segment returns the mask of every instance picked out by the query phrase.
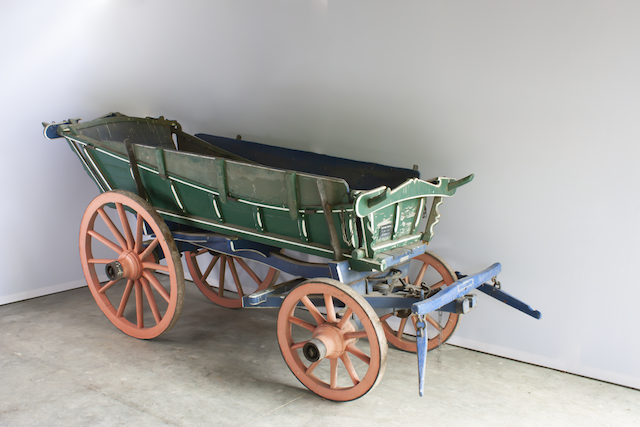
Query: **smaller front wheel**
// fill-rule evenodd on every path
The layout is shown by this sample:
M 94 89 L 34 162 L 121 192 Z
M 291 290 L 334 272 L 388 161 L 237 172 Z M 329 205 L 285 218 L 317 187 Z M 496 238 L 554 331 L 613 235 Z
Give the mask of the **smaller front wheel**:
M 411 261 L 417 271 L 415 276 L 406 278 L 407 282 L 418 287 L 426 283 L 433 292 L 439 292 L 442 288 L 450 285 L 456 281 L 457 277 L 455 273 L 448 264 L 435 254 L 426 252 Z M 398 349 L 413 353 L 417 352 L 416 335 L 416 328 L 417 316 L 409 310 L 400 310 L 393 313 L 386 314 L 380 317 L 389 343 Z M 454 334 L 460 319 L 460 315 L 456 313 L 448 313 L 436 311 L 426 315 L 428 342 L 428 351 L 434 350 L 444 344 Z
M 371 391 L 381 379 L 386 365 L 387 343 L 382 325 L 375 312 L 362 296 L 349 287 L 335 280 L 322 278 L 305 281 L 290 292 L 284 300 L 278 314 L 277 327 L 278 342 L 285 361 L 298 380 L 310 390 L 324 398 L 335 401 L 348 401 L 356 399 Z

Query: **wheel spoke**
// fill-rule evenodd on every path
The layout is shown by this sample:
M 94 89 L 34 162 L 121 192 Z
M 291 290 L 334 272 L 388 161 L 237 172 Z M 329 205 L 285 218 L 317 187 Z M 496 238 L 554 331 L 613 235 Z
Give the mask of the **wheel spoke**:
M 335 389 L 337 388 L 338 378 L 338 359 L 334 358 L 335 359 L 330 359 L 330 387 L 331 389 Z
M 110 281 L 101 287 L 98 291 L 98 292 L 103 294 L 107 290 L 121 279 L 117 279 L 115 280 Z
M 170 268 L 167 266 L 159 264 L 148 262 L 143 262 L 142 264 L 143 268 L 147 270 L 158 271 L 170 272 Z
M 122 317 L 127 303 L 130 295 L 133 288 L 133 282 L 132 280 L 128 280 L 117 312 L 116 317 Z
M 136 232 L 134 248 L 135 253 L 139 253 L 142 249 L 142 242 L 143 228 L 144 220 L 142 216 L 138 214 L 137 216 L 136 223 Z
M 142 276 L 140 279 L 147 301 L 148 302 L 155 320 L 158 325 L 162 319 L 154 296 L 148 281 Z
M 290 316 L 288 320 L 292 323 L 302 327 L 312 332 L 316 330 L 316 325 L 314 325 L 296 317 L 292 316 Z
M 88 262 L 90 264 L 107 264 L 112 262 L 116 260 L 112 259 L 88 259 L 87 263 Z
M 218 261 L 220 257 L 221 256 L 217 255 L 212 258 L 212 259 L 207 268 L 204 274 L 202 275 L 201 280 L 206 283 L 206 280 L 212 270 Z
M 396 333 L 397 338 L 401 338 L 403 334 L 407 321 L 408 317 L 403 317 L 405 318 L 401 318 L 400 324 Z
M 140 259 L 147 259 L 147 258 L 160 242 L 159 238 L 157 236 L 145 249 L 140 255 Z
M 119 254 L 123 252 L 123 248 L 122 248 L 111 241 L 105 237 L 98 233 L 93 230 L 88 230 L 86 233 L 95 238 L 106 246 L 113 250 L 115 252 Z
M 309 376 L 318 365 L 321 361 L 322 359 L 312 363 L 306 370 L 305 373 Z
M 344 315 L 341 319 L 339 323 L 337 325 L 338 328 L 341 329 L 345 326 L 351 317 L 353 312 L 354 311 L 350 308 L 348 308 Z
M 262 285 L 262 282 L 252 269 L 247 265 L 245 261 L 240 258 L 236 258 L 237 261 L 243 268 L 252 278 L 258 285 Z
M 340 357 L 355 387 L 360 381 L 360 380 L 354 367 L 347 353 L 343 353 Z
M 127 246 L 126 242 L 124 238 L 111 219 L 106 213 L 102 207 L 97 209 L 98 213 L 103 220 L 118 242 L 123 249 Z
M 289 348 L 292 350 L 296 350 L 296 349 L 304 347 L 304 345 L 309 341 L 301 341 L 303 342 L 295 343 Z
M 428 288 L 432 289 L 437 289 L 441 287 L 446 284 L 444 280 L 440 280 L 440 281 L 433 285 Z
M 125 235 L 126 240 L 127 244 L 127 249 L 133 250 L 134 244 L 133 238 L 130 226 L 126 216 L 126 213 L 123 207 L 122 203 L 116 203 L 116 207 L 120 218 Z
M 324 297 L 326 310 L 327 312 L 327 321 L 333 323 L 337 322 L 336 321 L 336 314 L 332 296 L 328 294 L 325 294 Z
M 319 325 L 326 322 L 325 318 L 323 316 L 318 310 L 311 300 L 305 295 L 300 300 L 308 310 L 314 318 L 317 324 L 318 325 Z
M 386 322 L 386 320 L 394 315 L 393 311 L 392 313 L 388 313 L 384 315 L 379 318 L 381 322 Z
M 344 339 L 346 340 L 362 338 L 367 338 L 367 332 L 363 330 L 359 331 L 351 332 L 344 333 Z
M 218 287 L 218 297 L 222 297 L 224 292 L 225 286 L 226 262 L 226 258 L 227 257 L 223 256 L 221 258 L 220 271 Z
M 242 298 L 244 295 L 240 280 L 239 280 L 236 268 L 234 262 L 234 258 L 228 256 L 227 261 L 230 269 L 235 283 L 236 285 L 239 297 Z
M 137 328 L 140 329 L 144 328 L 143 307 L 143 303 L 142 286 L 139 280 L 135 280 L 135 292 L 136 306 Z
M 439 331 L 442 329 L 442 326 L 437 322 L 429 315 L 425 315 L 425 320 L 429 323 L 435 328 Z
M 364 362 L 368 365 L 372 362 L 371 361 L 370 357 L 366 355 L 363 351 L 358 348 L 352 343 L 351 343 L 346 346 L 346 351 L 347 351 L 355 356 Z
M 416 286 L 420 286 L 423 280 L 424 276 L 425 273 L 428 266 L 428 264 L 427 263 L 423 263 L 419 272 L 413 284 Z
M 148 271 L 143 271 L 143 275 L 156 290 L 163 298 L 168 304 L 170 301 L 170 296 L 169 294 L 152 273 Z

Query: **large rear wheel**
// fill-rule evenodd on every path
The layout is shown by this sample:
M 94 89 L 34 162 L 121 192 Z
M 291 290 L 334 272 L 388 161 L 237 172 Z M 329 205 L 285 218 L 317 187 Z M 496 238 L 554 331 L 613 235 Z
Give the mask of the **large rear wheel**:
M 90 290 L 100 309 L 114 325 L 127 335 L 142 339 L 150 339 L 161 335 L 171 329 L 177 321 L 182 309 L 184 297 L 184 277 L 180 256 L 170 231 L 164 221 L 150 204 L 140 197 L 127 191 L 115 190 L 98 195 L 88 206 L 81 221 L 79 243 L 82 268 Z M 102 283 L 97 273 L 105 272 L 108 280 Z M 166 265 L 159 263 L 156 259 L 166 259 Z
M 229 308 L 238 308 L 242 306 L 242 297 L 249 294 L 265 289 L 277 280 L 280 271 L 273 268 L 264 266 L 252 261 L 246 261 L 240 258 L 204 249 L 200 249 L 185 253 L 186 264 L 195 284 L 208 299 L 218 305 Z

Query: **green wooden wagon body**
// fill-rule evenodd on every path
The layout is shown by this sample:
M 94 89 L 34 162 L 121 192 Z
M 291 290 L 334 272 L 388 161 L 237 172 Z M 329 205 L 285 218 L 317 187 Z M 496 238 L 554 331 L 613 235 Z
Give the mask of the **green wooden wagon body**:
M 457 187 L 471 181 L 472 175 L 459 180 L 443 177 L 426 180 L 411 177 L 393 188 L 384 185 L 373 188 L 351 188 L 345 179 L 311 174 L 296 170 L 297 164 L 291 164 L 289 170 L 262 165 L 183 132 L 178 122 L 162 118 L 136 118 L 114 113 L 95 120 L 81 123 L 74 119 L 57 127 L 57 133 L 66 139 L 102 192 L 117 189 L 136 192 L 148 200 L 162 217 L 167 221 L 327 258 L 347 259 L 355 271 L 385 271 L 384 254 L 399 248 L 429 242 L 439 217 L 438 209 L 443 197 L 453 196 Z M 351 162 L 351 177 L 372 172 L 363 162 Z M 407 169 L 389 168 L 395 176 L 410 175 Z M 429 212 L 425 228 L 419 227 L 423 211 Z M 318 156 L 319 161 L 332 162 L 329 156 Z

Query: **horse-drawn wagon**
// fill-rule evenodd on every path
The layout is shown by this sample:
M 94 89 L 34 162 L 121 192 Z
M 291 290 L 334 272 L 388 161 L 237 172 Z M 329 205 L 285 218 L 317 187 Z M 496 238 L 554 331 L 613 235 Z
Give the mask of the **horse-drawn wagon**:
M 277 337 L 284 359 L 295 376 L 311 391 L 329 400 L 344 401 L 362 397 L 380 381 L 386 365 L 388 344 L 418 354 L 421 395 L 427 351 L 440 346 L 453 334 L 461 315 L 474 308 L 478 300 L 470 291 L 477 289 L 539 319 L 541 314 L 500 290 L 496 278 L 501 268 L 499 263 L 471 276 L 458 275 L 440 257 L 426 250 L 440 216 L 438 209 L 444 198 L 453 196 L 459 187 L 471 181 L 473 175 L 457 180 L 445 177 L 422 180 L 416 170 L 389 167 L 208 135 L 190 136 L 173 120 L 131 117 L 116 112 L 90 122 L 68 121 L 43 125 L 48 139 L 64 137 L 102 193 L 88 205 L 80 225 L 80 257 L 86 281 L 100 309 L 115 326 L 133 338 L 152 339 L 168 331 L 177 321 L 183 306 L 185 284 L 182 257 L 195 284 L 213 303 L 230 308 L 278 308 Z M 425 227 L 420 226 L 424 211 Z

